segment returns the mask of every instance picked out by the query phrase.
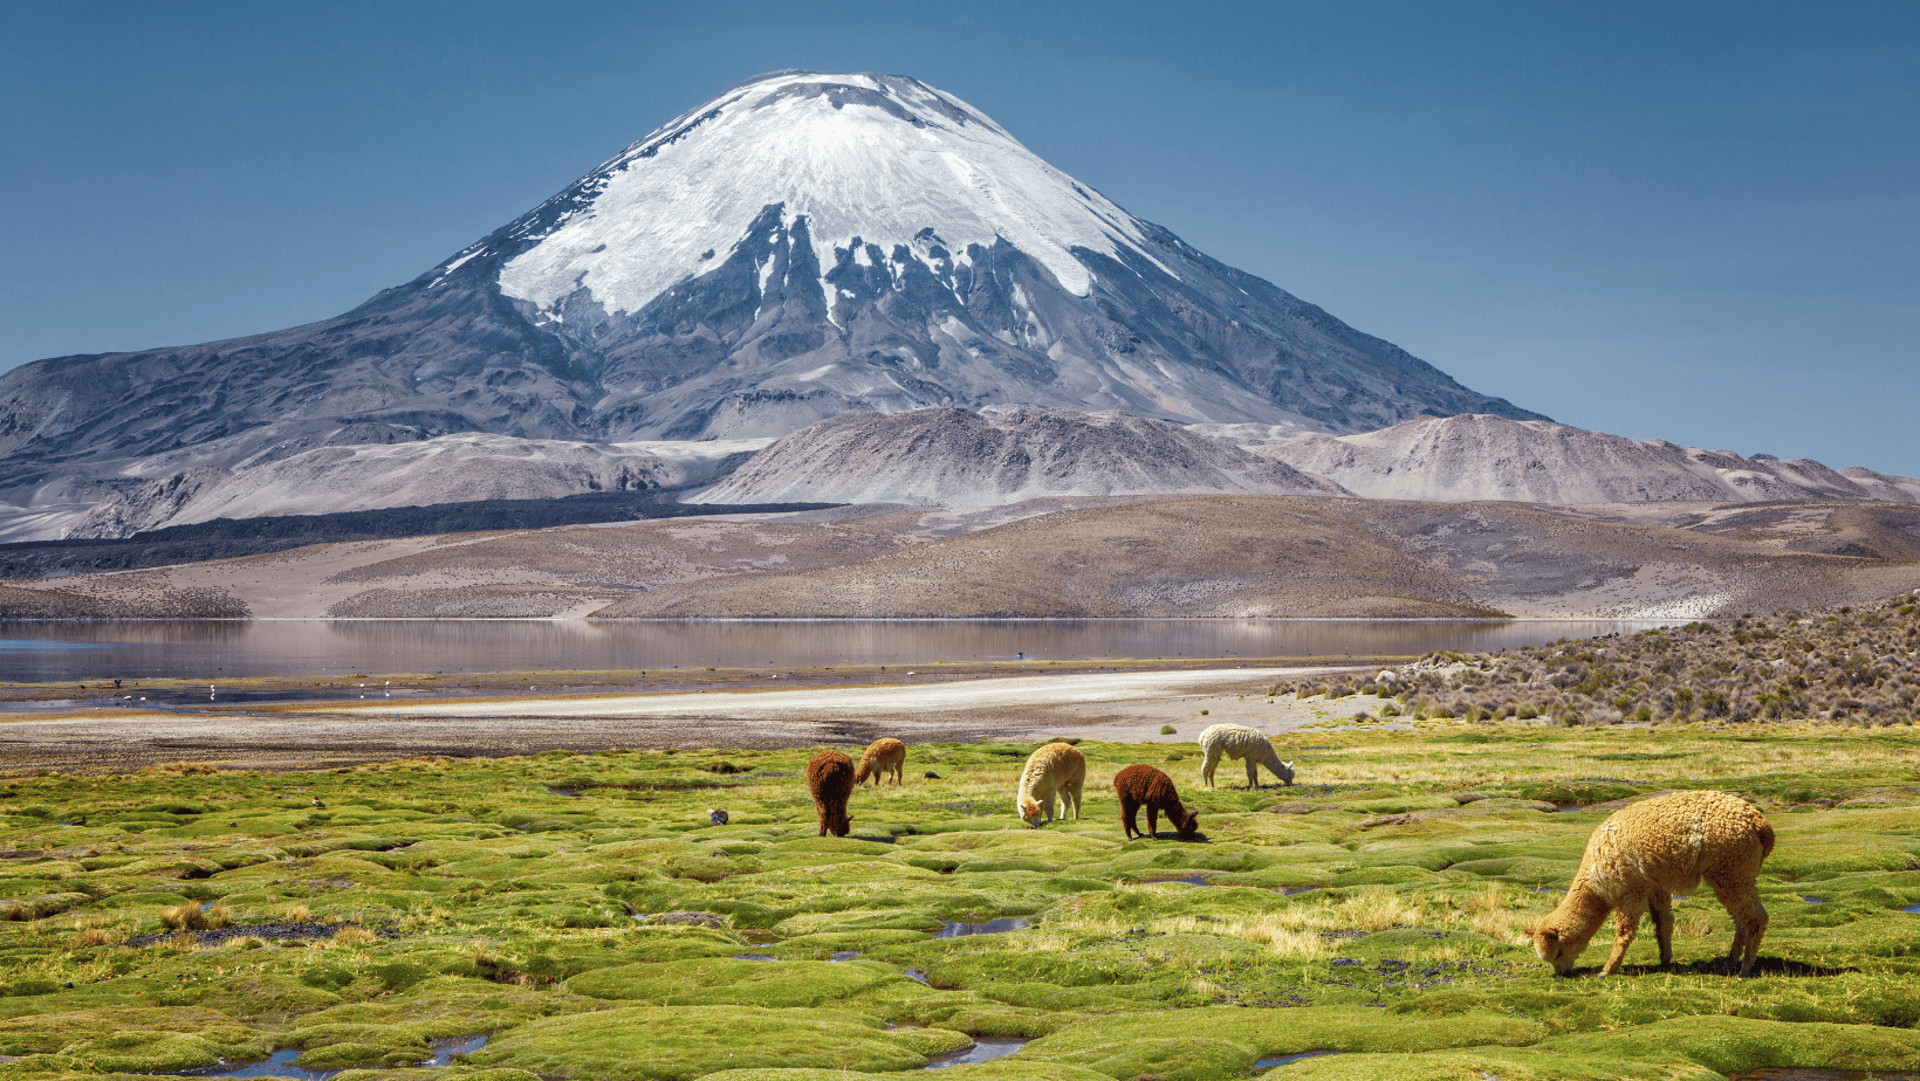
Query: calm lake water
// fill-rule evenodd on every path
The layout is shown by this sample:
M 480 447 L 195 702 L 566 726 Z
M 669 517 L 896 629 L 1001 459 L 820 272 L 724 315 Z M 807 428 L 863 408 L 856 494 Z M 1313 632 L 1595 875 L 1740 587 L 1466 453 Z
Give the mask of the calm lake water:
M 0 682 L 44 682 L 155 678 L 214 679 L 254 676 L 664 669 L 676 667 L 798 667 L 1025 659 L 1330 657 L 1421 654 L 1439 649 L 1486 651 L 1651 628 L 1657 623 L 1612 621 L 1150 620 L 946 620 L 426 621 L 246 621 L 0 622 Z

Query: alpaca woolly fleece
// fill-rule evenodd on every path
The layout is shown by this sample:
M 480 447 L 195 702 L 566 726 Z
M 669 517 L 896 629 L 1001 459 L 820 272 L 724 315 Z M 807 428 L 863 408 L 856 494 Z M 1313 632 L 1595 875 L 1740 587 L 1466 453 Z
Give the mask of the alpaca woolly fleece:
M 819 815 L 819 836 L 845 837 L 851 828 L 847 807 L 854 785 L 855 766 L 850 756 L 838 750 L 826 749 L 818 752 L 809 760 L 805 772 L 806 781 Z
M 1016 794 L 1016 807 L 1023 821 L 1034 827 L 1054 820 L 1055 803 L 1057 798 L 1062 821 L 1066 818 L 1067 804 L 1071 802 L 1074 818 L 1079 820 L 1081 799 L 1086 770 L 1085 758 L 1074 746 L 1063 742 L 1048 742 L 1032 753 L 1024 766 Z
M 1718 791 L 1683 791 L 1659 796 L 1614 812 L 1592 835 L 1566 897 L 1533 931 L 1536 952 L 1560 974 L 1567 973 L 1611 911 L 1617 912 L 1615 945 L 1600 975 L 1615 973 L 1635 936 L 1641 915 L 1652 912 L 1662 965 L 1672 964 L 1673 894 L 1688 894 L 1705 881 L 1734 920 L 1735 932 L 1728 961 L 1739 960 L 1741 976 L 1751 975 L 1768 919 L 1757 890 L 1758 873 L 1775 844 L 1774 830 L 1761 812 L 1737 796 Z
M 1164 811 L 1181 839 L 1192 839 L 1197 829 L 1197 814 L 1185 811 L 1172 778 L 1157 768 L 1143 763 L 1125 767 L 1115 775 L 1113 783 L 1119 801 L 1125 835 L 1129 840 L 1137 835 L 1151 838 L 1157 836 L 1157 816 Z M 1148 831 L 1143 835 L 1138 829 L 1136 814 L 1142 806 L 1147 810 Z
M 1255 729 L 1240 725 L 1223 723 L 1211 726 L 1201 733 L 1198 742 L 1204 754 L 1201 773 L 1203 782 L 1210 787 L 1214 785 L 1215 770 L 1222 757 L 1244 760 L 1249 790 L 1257 787 L 1257 765 L 1264 765 L 1285 785 L 1292 785 L 1295 775 L 1291 762 L 1281 761 L 1267 737 Z
M 863 784 L 871 775 L 876 787 L 882 784 L 887 774 L 891 773 L 896 785 L 903 784 L 906 745 L 897 738 L 886 737 L 874 741 L 864 750 L 857 767 L 854 780 L 856 786 Z

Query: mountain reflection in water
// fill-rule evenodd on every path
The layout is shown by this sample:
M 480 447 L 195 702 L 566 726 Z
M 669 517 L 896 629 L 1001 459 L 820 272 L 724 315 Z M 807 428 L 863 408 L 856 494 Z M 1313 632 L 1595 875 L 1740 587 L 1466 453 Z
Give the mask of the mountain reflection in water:
M 1619 621 L 1143 619 L 1028 620 L 401 620 L 0 622 L 0 680 L 11 682 L 170 678 L 214 680 L 261 676 L 331 676 L 404 672 L 448 674 L 557 670 L 596 671 L 707 667 L 765 669 L 1012 660 L 1045 660 L 1406 656 L 1441 650 L 1489 651 L 1617 632 L 1630 633 L 1663 624 Z

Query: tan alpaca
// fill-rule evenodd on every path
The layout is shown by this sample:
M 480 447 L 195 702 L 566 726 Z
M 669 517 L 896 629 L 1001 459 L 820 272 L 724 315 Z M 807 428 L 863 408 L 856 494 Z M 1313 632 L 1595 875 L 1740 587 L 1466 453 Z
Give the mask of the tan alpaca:
M 906 747 L 902 741 L 894 738 L 882 738 L 871 743 L 863 753 L 857 767 L 854 784 L 859 787 L 871 776 L 876 787 L 884 783 L 885 774 L 891 773 L 897 785 L 903 784 L 903 776 Z
M 1080 804 L 1086 769 L 1085 757 L 1072 745 L 1062 742 L 1048 742 L 1031 754 L 1023 769 L 1016 796 L 1017 810 L 1027 825 L 1037 827 L 1042 824 L 1042 815 L 1047 823 L 1053 821 L 1056 797 L 1060 805 L 1060 819 L 1065 819 L 1068 802 L 1071 801 L 1074 819 L 1080 818 Z
M 1729 961 L 1740 960 L 1740 976 L 1751 976 L 1768 919 L 1757 890 L 1757 874 L 1775 842 L 1774 830 L 1759 811 L 1735 795 L 1713 791 L 1683 791 L 1657 797 L 1616 811 L 1593 833 L 1566 897 L 1534 930 L 1535 951 L 1560 974 L 1566 974 L 1611 912 L 1617 912 L 1615 944 L 1600 975 L 1615 973 L 1635 936 L 1642 914 L 1652 912 L 1662 966 L 1672 964 L 1673 894 L 1691 893 L 1704 879 L 1736 923 Z

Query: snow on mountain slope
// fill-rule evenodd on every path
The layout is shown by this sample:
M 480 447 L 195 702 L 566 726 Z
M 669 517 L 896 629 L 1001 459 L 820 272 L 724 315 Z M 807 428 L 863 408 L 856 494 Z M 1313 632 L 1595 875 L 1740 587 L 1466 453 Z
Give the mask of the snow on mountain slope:
M 843 249 L 863 261 L 871 244 L 888 263 L 902 247 L 926 260 L 966 265 L 970 248 L 1004 240 L 1040 264 L 1072 294 L 1087 296 L 1091 275 L 1074 248 L 1118 257 L 1122 245 L 1150 261 L 1152 244 L 1128 213 L 1041 160 L 996 124 L 955 97 L 909 78 L 871 74 L 828 76 L 797 72 L 763 76 L 677 118 L 595 172 L 605 177 L 594 201 L 534 236 L 538 245 L 506 262 L 498 276 L 502 292 L 549 310 L 580 290 L 611 312 L 638 312 L 671 286 L 712 269 L 711 259 L 741 242 L 769 205 L 779 205 L 783 228 L 804 217 L 816 265 L 832 268 Z
M 740 457 L 761 449 L 771 440 L 706 441 L 698 443 L 590 444 L 462 434 L 409 443 L 326 447 L 236 470 L 205 468 L 159 476 L 101 503 L 66 534 L 69 538 L 123 537 L 142 530 L 209 521 L 295 514 L 315 514 L 468 501 L 546 499 L 599 491 L 637 491 L 695 483 L 713 477 Z
M 779 440 L 728 477 L 687 500 L 720 503 L 810 501 L 857 503 L 894 502 L 936 506 L 996 506 L 1040 497 L 1136 494 L 1265 494 L 1346 495 L 1339 486 L 1172 424 L 1116 413 L 1035 410 L 988 416 L 956 409 L 930 409 L 890 415 L 850 414 L 825 421 Z
M 1373 432 L 1338 437 L 1253 426 L 1196 425 L 1196 431 L 1229 439 L 1244 447 L 1330 479 L 1365 497 L 1447 502 L 1501 500 L 1569 505 L 1684 500 L 1747 502 L 1776 500 L 1890 498 L 1812 460 L 1781 461 L 1764 456 L 1748 459 L 1732 453 L 1684 447 L 1664 441 L 1640 441 L 1539 421 L 1519 421 L 1485 414 L 1421 418 Z

